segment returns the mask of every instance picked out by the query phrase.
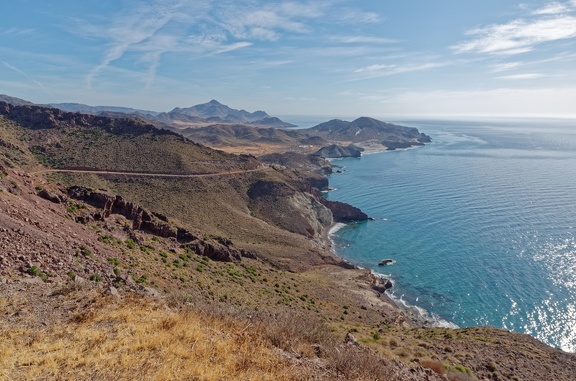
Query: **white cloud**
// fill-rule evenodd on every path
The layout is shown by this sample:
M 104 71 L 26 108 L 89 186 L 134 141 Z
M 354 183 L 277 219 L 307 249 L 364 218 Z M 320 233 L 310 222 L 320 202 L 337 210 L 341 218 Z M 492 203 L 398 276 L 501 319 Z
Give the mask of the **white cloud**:
M 372 24 L 381 22 L 381 18 L 377 13 L 360 11 L 356 9 L 343 9 L 340 18 L 343 22 L 355 24 Z
M 540 78 L 545 76 L 544 74 L 538 73 L 524 73 L 522 74 L 517 74 L 497 77 L 498 79 L 511 80 L 524 80 L 535 79 Z
M 383 64 L 375 64 L 367 66 L 354 70 L 354 73 L 361 75 L 353 80 L 360 80 L 378 77 L 388 76 L 412 72 L 429 70 L 440 67 L 449 65 L 449 63 L 443 62 L 424 62 L 426 63 L 406 64 L 401 65 L 395 64 L 391 64 L 387 65 Z
M 88 88 L 91 88 L 94 79 L 113 62 L 120 58 L 132 47 L 142 43 L 153 37 L 157 32 L 178 15 L 177 9 L 171 1 L 165 0 L 158 0 L 152 5 L 145 4 L 139 8 L 131 9 L 130 12 L 117 16 L 111 27 L 104 31 L 104 35 L 110 40 L 110 46 L 105 53 L 99 64 L 92 69 L 86 77 L 85 81 Z M 152 67 L 156 66 L 157 59 L 152 60 Z
M 570 9 L 568 5 L 563 4 L 559 2 L 552 2 L 547 4 L 543 7 L 536 10 L 531 13 L 534 15 L 551 15 L 563 13 L 570 11 Z
M 357 43 L 380 44 L 390 44 L 397 43 L 398 40 L 380 37 L 364 36 L 335 36 L 330 39 L 342 43 L 351 43 L 349 44 Z
M 26 73 L 20 69 L 14 66 L 7 63 L 8 62 L 2 61 L 0 59 L 0 63 L 7 68 L 17 73 L 26 78 L 37 85 L 38 86 L 47 91 L 47 88 L 39 81 L 33 78 Z
M 17 28 L 13 27 L 0 31 L 0 35 L 5 36 L 24 36 L 32 34 L 34 31 L 33 29 L 29 29 Z
M 114 16 L 108 27 L 93 25 L 79 19 L 80 33 L 87 37 L 107 40 L 107 48 L 100 61 L 85 77 L 85 84 L 90 88 L 94 80 L 114 62 L 120 60 L 126 53 L 136 53 L 140 56 L 135 61 L 147 64 L 146 87 L 151 85 L 160 66 L 162 56 L 169 52 L 187 53 L 195 58 L 211 56 L 249 47 L 260 41 L 275 41 L 289 34 L 304 34 L 312 31 L 309 21 L 322 16 L 330 3 L 322 1 L 296 2 L 283 0 L 272 5 L 255 1 L 241 3 L 232 0 L 210 1 L 182 0 L 154 0 L 147 3 L 132 2 L 134 6 Z
M 537 18 L 533 20 L 528 20 L 518 19 L 505 24 L 499 24 L 471 30 L 467 34 L 477 38 L 452 46 L 452 49 L 458 53 L 466 53 L 470 52 L 496 54 L 518 54 L 527 52 L 532 50 L 539 44 L 566 39 L 576 38 L 576 17 L 568 15 L 560 15 L 558 16 Z
M 491 67 L 493 72 L 499 72 L 511 70 L 515 69 L 523 65 L 519 62 L 507 62 L 509 63 L 504 63 L 492 65 Z

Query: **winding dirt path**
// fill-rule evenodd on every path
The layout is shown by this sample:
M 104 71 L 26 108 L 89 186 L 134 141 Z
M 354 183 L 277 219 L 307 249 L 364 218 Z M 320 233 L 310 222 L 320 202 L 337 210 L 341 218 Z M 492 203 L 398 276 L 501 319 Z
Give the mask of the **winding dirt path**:
M 157 173 L 135 172 L 116 171 L 104 170 L 93 170 L 71 169 L 48 169 L 32 172 L 33 174 L 52 173 L 75 173 L 98 174 L 121 175 L 135 176 L 156 177 L 192 178 L 201 177 L 207 177 L 242 174 L 269 170 L 272 168 L 267 165 L 261 165 L 260 167 L 253 169 L 229 171 L 217 172 L 210 173 L 190 174 Z

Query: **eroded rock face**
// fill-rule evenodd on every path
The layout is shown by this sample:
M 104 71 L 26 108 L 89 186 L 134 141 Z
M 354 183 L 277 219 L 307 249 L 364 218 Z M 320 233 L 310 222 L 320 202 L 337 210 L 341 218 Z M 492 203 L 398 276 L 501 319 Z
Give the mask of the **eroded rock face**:
M 234 248 L 232 241 L 223 237 L 216 237 L 212 240 L 201 239 L 188 230 L 171 224 L 166 216 L 148 210 L 137 204 L 128 201 L 117 195 L 111 195 L 103 191 L 95 191 L 91 189 L 72 185 L 67 191 L 68 196 L 73 199 L 80 200 L 98 209 L 98 210 L 87 215 L 76 216 L 76 222 L 86 223 L 92 220 L 99 221 L 104 221 L 113 214 L 119 214 L 132 221 L 132 230 L 140 230 L 158 236 L 166 238 L 173 238 L 184 244 L 196 253 L 217 261 L 224 261 L 228 262 L 241 260 L 242 257 L 251 258 L 256 258 L 255 254 L 246 250 Z

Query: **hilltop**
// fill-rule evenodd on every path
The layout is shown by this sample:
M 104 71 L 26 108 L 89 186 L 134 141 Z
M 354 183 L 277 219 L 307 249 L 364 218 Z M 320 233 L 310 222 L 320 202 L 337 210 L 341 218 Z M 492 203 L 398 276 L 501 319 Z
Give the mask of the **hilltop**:
M 329 171 L 323 158 L 297 153 L 269 155 L 261 160 L 249 155 L 235 155 L 205 147 L 169 130 L 160 129 L 143 121 L 73 113 L 30 105 L 16 106 L 0 102 L 0 311 L 5 318 L 0 324 L 2 379 L 57 379 L 79 377 L 90 379 L 220 379 L 473 380 L 477 379 L 540 380 L 571 380 L 576 371 L 576 358 L 524 335 L 483 327 L 463 329 L 426 328 L 406 312 L 400 310 L 384 295 L 388 284 L 367 271 L 353 268 L 330 253 L 325 231 L 335 221 L 346 222 L 368 218 L 360 210 L 346 204 L 326 202 L 319 191 L 328 185 L 326 179 L 310 170 Z M 340 132 L 326 128 L 326 136 Z

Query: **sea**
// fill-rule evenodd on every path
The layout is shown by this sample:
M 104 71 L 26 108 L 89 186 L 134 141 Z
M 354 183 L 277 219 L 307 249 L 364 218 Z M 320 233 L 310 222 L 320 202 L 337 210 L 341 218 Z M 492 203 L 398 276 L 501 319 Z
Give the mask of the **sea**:
M 403 307 L 411 309 L 441 326 L 491 326 L 528 334 L 551 346 L 576 353 L 576 119 L 407 120 L 393 120 L 397 124 L 414 127 L 432 137 L 432 143 L 418 148 L 365 154 L 360 158 L 335 159 L 331 163 L 339 170 L 328 178 L 331 189 L 326 198 L 350 203 L 366 212 L 374 220 L 338 226 L 331 235 L 338 255 L 361 267 L 390 278 L 395 283 L 390 295 Z M 393 259 L 393 265 L 377 266 L 382 259 Z

